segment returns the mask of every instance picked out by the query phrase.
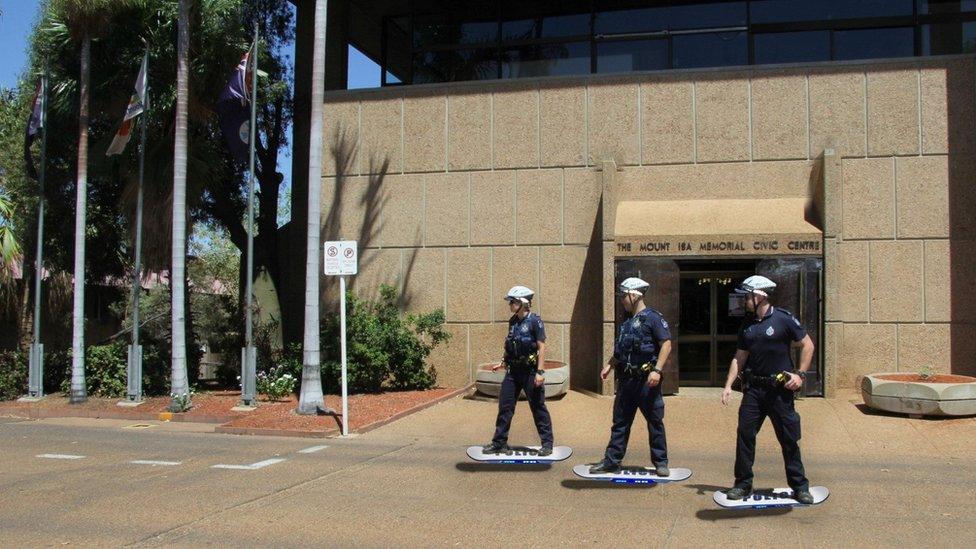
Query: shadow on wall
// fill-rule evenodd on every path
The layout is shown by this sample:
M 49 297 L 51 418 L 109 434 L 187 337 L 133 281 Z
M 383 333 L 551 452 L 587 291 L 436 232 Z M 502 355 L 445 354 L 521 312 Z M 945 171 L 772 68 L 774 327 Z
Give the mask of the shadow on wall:
M 976 112 L 974 108 L 974 59 L 965 59 L 948 63 L 946 70 L 946 109 L 948 149 L 949 264 L 943 268 L 949 269 L 950 297 L 950 317 L 951 373 L 976 376 L 976 278 L 972 274 L 976 266 L 976 189 L 976 137 L 973 130 L 976 125 Z M 943 287 L 932 288 L 936 294 L 943 292 Z M 937 284 L 944 281 L 932 281 Z
M 602 352 L 603 336 L 602 314 L 603 310 L 603 244 L 602 240 L 603 206 L 601 199 L 589 242 L 571 318 L 570 331 L 570 387 L 600 393 L 599 373 L 603 362 Z
M 348 130 L 340 125 L 335 131 L 332 141 L 331 153 L 335 161 L 336 174 L 331 203 L 321 234 L 322 240 L 340 240 L 348 234 L 342 231 L 344 224 L 357 223 L 356 219 L 344 219 L 343 214 L 348 212 L 361 217 L 358 224 L 359 231 L 355 238 L 358 242 L 359 256 L 359 272 L 369 271 L 377 255 L 363 252 L 374 244 L 377 236 L 383 229 L 386 221 L 380 217 L 390 198 L 386 183 L 390 161 L 388 157 L 381 160 L 374 156 L 370 156 L 365 185 L 359 196 L 352 192 L 350 169 L 358 153 L 358 143 L 350 139 Z M 408 308 L 413 297 L 404 290 L 417 257 L 417 248 L 413 248 L 407 263 L 402 285 L 394 281 L 387 281 L 397 285 L 400 292 L 400 308 Z M 338 277 L 328 276 L 323 279 L 320 296 L 325 300 L 338 295 Z M 378 288 L 357 288 L 357 277 L 351 277 L 349 288 L 357 290 L 360 295 L 371 295 Z M 351 200 L 357 200 L 353 208 L 342 208 Z M 324 309 L 330 309 L 335 303 L 326 303 Z

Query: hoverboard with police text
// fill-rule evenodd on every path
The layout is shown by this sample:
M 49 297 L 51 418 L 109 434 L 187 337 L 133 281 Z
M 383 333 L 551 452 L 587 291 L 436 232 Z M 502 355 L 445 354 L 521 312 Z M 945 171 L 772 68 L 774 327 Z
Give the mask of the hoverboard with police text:
M 539 454 L 541 446 L 511 446 L 504 450 L 497 453 L 483 453 L 483 446 L 472 446 L 467 448 L 466 454 L 472 459 L 480 462 L 504 464 L 543 464 L 562 461 L 570 457 L 574 451 L 568 446 L 554 446 L 551 454 L 544 456 Z
M 829 490 L 822 486 L 813 486 L 808 489 L 814 500 L 813 504 L 804 504 L 793 498 L 793 491 L 789 488 L 779 488 L 755 491 L 745 498 L 734 500 L 728 498 L 724 491 L 716 491 L 713 496 L 714 502 L 723 507 L 733 509 L 761 509 L 783 507 L 805 507 L 822 503 L 829 497 Z
M 605 481 L 621 484 L 652 484 L 684 481 L 692 476 L 692 470 L 685 468 L 670 468 L 669 476 L 658 476 L 654 467 L 629 466 L 621 466 L 620 471 L 609 473 L 590 473 L 591 465 L 582 464 L 574 466 L 573 471 L 576 475 L 590 480 Z

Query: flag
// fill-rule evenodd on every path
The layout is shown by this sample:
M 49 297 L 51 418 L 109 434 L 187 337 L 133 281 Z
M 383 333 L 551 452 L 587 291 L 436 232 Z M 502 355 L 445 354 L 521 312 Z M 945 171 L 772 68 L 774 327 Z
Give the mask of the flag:
M 32 178 L 36 180 L 38 176 L 30 149 L 32 144 L 39 133 L 42 126 L 42 83 L 38 83 L 36 90 L 35 97 L 32 103 L 33 107 L 27 124 L 24 149 L 25 159 L 25 168 L 28 175 Z
M 239 163 L 248 159 L 250 131 L 249 125 L 250 117 L 249 103 L 252 81 L 250 67 L 250 61 L 251 49 L 243 57 L 220 95 L 216 106 L 220 125 L 230 152 Z
M 124 150 L 131 137 L 135 117 L 144 112 L 145 106 L 147 59 L 148 53 L 144 57 L 134 88 L 134 92 L 130 98 L 122 123 L 106 152 L 106 156 L 121 154 Z

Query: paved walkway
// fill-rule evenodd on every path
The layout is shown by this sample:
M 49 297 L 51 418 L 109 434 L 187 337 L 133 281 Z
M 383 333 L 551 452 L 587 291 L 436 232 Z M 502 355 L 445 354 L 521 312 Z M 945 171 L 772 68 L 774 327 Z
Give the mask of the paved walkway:
M 0 546 L 82 544 L 114 545 L 323 546 L 575 546 L 586 545 L 654 547 L 799 545 L 803 546 L 970 547 L 976 534 L 972 490 L 976 482 L 976 419 L 928 420 L 865 413 L 855 393 L 801 401 L 804 459 L 811 482 L 831 488 L 831 498 L 821 506 L 800 509 L 739 512 L 720 509 L 711 501 L 711 492 L 730 483 L 736 406 L 722 407 L 716 391 L 683 391 L 682 396 L 666 398 L 671 466 L 692 468 L 696 474 L 686 482 L 648 487 L 611 485 L 574 478 L 571 465 L 598 459 L 606 442 L 612 401 L 574 393 L 551 403 L 557 443 L 575 447 L 570 460 L 548 467 L 487 466 L 466 460 L 463 447 L 490 439 L 495 403 L 456 398 L 356 438 L 316 441 L 203 433 L 193 424 L 130 428 L 131 422 L 83 419 L 0 422 L 0 494 Z M 760 434 L 756 487 L 784 486 L 783 464 L 769 423 Z M 527 405 L 519 403 L 511 442 L 536 443 Z M 649 460 L 642 420 L 638 418 L 627 462 L 637 464 Z

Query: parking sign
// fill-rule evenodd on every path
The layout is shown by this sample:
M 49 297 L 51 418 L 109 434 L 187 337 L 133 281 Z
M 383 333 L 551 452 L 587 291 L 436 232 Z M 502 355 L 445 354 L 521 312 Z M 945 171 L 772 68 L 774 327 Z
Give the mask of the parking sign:
M 356 241 L 327 241 L 324 245 L 324 271 L 325 275 L 337 275 L 341 276 L 357 274 L 358 268 L 358 247 Z

